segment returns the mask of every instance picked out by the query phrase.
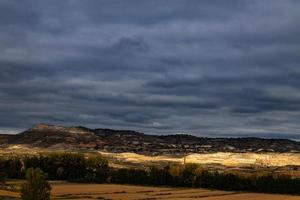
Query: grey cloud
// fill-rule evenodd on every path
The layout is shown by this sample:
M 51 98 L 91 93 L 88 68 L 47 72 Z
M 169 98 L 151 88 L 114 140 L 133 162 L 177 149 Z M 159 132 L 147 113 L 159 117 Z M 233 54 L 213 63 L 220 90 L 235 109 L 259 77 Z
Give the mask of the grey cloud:
M 127 128 L 152 133 L 188 133 L 206 136 L 249 136 L 299 138 L 300 91 L 300 59 L 300 30 L 298 23 L 300 8 L 299 2 L 291 0 L 243 1 L 229 0 L 225 2 L 215 1 L 192 1 L 168 0 L 158 1 L 73 1 L 39 1 L 27 0 L 21 3 L 15 0 L 2 0 L 0 6 L 0 130 L 18 130 L 27 128 L 36 123 L 41 122 L 68 125 L 85 125 L 91 127 Z

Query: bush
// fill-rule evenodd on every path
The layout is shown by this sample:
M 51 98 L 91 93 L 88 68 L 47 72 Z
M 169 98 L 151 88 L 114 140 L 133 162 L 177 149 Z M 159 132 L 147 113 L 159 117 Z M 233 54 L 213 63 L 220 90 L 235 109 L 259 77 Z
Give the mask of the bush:
M 50 200 L 50 194 L 51 188 L 50 184 L 46 181 L 46 176 L 43 172 L 43 171 L 38 168 L 34 169 L 35 168 L 29 168 L 26 172 L 26 183 L 23 184 L 21 190 L 21 196 L 22 200 Z

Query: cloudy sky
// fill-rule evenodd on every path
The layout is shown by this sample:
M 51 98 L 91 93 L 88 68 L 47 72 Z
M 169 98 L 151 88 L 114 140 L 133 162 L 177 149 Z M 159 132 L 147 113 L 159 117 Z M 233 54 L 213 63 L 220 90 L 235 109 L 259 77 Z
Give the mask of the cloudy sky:
M 138 0 L 88 0 L 42 0 L 0 0 L 0 133 L 14 133 L 28 128 L 37 123 L 46 123 L 64 125 L 82 125 L 93 128 L 99 127 L 135 130 L 153 134 L 186 133 L 202 136 L 219 137 L 252 136 L 300 139 L 300 0 L 228 0 L 224 1 L 210 0 L 162 0 L 158 1 Z

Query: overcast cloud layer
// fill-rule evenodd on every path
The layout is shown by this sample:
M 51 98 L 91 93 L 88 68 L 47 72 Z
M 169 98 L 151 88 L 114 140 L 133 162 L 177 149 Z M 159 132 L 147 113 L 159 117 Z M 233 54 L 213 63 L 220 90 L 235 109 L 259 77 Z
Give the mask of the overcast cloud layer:
M 252 136 L 300 139 L 300 0 L 233 0 L 219 1 L 211 0 L 203 1 L 199 0 L 177 1 L 119 0 L 87 0 L 47 0 L 41 1 L 19 0 L 0 0 L 0 133 L 11 133 L 26 129 L 39 122 L 64 125 L 82 125 L 93 128 L 100 127 L 123 129 L 131 129 L 151 133 L 165 134 L 170 133 L 185 133 L 213 137 Z

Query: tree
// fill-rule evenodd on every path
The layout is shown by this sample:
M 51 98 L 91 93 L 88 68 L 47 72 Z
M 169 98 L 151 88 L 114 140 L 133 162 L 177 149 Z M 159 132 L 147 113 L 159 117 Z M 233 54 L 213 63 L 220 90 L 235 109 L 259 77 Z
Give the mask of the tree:
M 99 156 L 91 156 L 90 158 L 86 159 L 85 166 L 86 164 L 86 178 L 85 176 L 86 181 L 93 182 L 99 182 L 97 183 L 105 182 L 108 176 L 109 168 L 108 161 L 105 159 Z
M 5 173 L 1 171 L 0 172 L 0 185 L 4 185 L 5 183 Z
M 29 168 L 26 172 L 26 183 L 23 184 L 21 190 L 21 196 L 22 200 L 50 200 L 50 195 L 51 187 L 47 180 L 46 181 L 46 176 L 44 172 L 38 168 Z
M 195 171 L 197 170 L 198 166 L 199 165 L 193 164 L 186 164 L 185 163 L 184 168 L 181 175 L 182 177 L 183 182 L 183 186 L 190 186 L 188 187 L 194 186 L 196 176 L 195 175 Z
M 4 160 L 6 161 L 4 163 L 5 172 L 8 178 L 23 178 L 24 176 L 23 169 L 22 171 L 23 166 L 22 162 L 20 158 L 16 156 L 14 156 Z
M 4 184 L 5 182 L 6 174 L 5 173 L 4 160 L 3 161 L 0 157 L 0 185 Z

